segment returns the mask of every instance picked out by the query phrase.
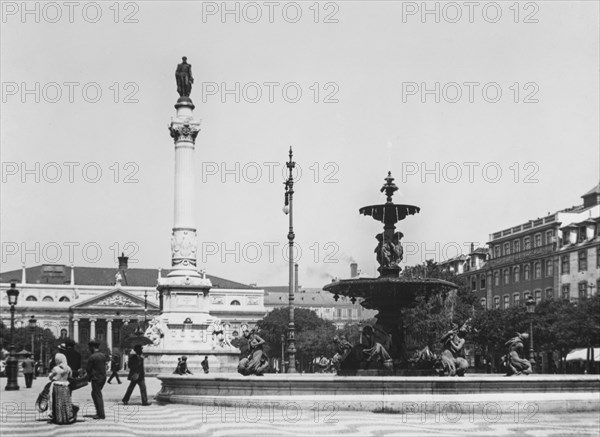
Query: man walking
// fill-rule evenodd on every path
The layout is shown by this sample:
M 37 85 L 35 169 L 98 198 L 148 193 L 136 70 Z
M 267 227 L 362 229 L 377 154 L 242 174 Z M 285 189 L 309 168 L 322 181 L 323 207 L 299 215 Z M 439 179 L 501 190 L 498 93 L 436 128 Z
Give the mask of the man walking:
M 92 390 L 92 397 L 96 410 L 96 415 L 93 419 L 105 419 L 105 415 L 102 391 L 106 381 L 106 366 L 105 368 L 106 359 L 105 355 L 99 351 L 100 342 L 92 339 L 88 344 L 90 351 L 93 354 L 88 358 L 87 367 L 87 372 L 88 378 L 91 382 Z
M 123 404 L 127 405 L 136 384 L 139 385 L 142 401 L 142 405 L 145 406 L 151 405 L 147 399 L 147 394 L 145 382 L 144 359 L 142 347 L 141 345 L 135 345 L 134 349 L 129 358 L 129 372 L 128 379 L 130 383 L 122 400 Z
M 71 339 L 67 339 L 65 343 L 66 349 L 63 353 L 66 357 L 68 366 L 71 368 L 73 377 L 76 378 L 79 376 L 79 371 L 81 368 L 81 355 L 75 348 L 75 342 Z
M 26 388 L 31 388 L 34 374 L 34 362 L 31 358 L 31 354 L 27 354 L 22 362 L 23 373 L 25 380 Z
M 120 356 L 116 355 L 112 355 L 111 366 L 111 374 L 107 382 L 109 383 L 110 385 L 113 378 L 116 378 L 118 384 L 122 384 L 119 378 L 118 372 L 120 369 Z

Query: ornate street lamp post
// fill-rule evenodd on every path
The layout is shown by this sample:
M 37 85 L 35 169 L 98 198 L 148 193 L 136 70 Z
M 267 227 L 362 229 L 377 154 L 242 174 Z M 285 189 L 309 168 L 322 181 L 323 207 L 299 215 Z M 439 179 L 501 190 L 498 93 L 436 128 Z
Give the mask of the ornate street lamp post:
M 18 362 L 15 356 L 14 345 L 14 315 L 15 309 L 18 299 L 19 292 L 14 281 L 11 285 L 10 289 L 7 290 L 8 302 L 10 306 L 11 320 L 10 343 L 10 355 L 6 361 L 6 368 L 7 384 L 5 388 L 6 391 L 19 390 L 19 387 L 17 382 L 18 366 Z
M 293 155 L 292 149 L 290 146 L 289 156 L 289 160 L 286 164 L 289 171 L 289 176 L 285 183 L 285 205 L 282 211 L 289 216 L 289 230 L 288 234 L 289 250 L 289 315 L 288 338 L 288 366 L 287 373 L 296 373 L 295 358 L 296 351 L 295 342 L 294 309 L 294 241 L 295 235 L 293 229 L 293 187 L 294 183 L 293 176 L 293 170 L 295 167 L 295 163 L 292 159 Z
M 32 358 L 35 359 L 35 347 L 34 345 L 35 331 L 37 320 L 36 320 L 34 315 L 33 314 L 29 320 L 29 327 L 31 331 L 31 350 Z
M 533 315 L 535 311 L 536 302 L 530 294 L 527 300 L 526 305 L 527 311 L 530 315 L 530 343 L 529 360 L 531 364 L 533 372 L 536 363 L 534 356 L 534 351 L 533 328 Z
M 284 351 L 285 339 L 285 335 L 283 334 L 281 334 L 281 369 L 280 373 L 285 373 L 285 356 Z

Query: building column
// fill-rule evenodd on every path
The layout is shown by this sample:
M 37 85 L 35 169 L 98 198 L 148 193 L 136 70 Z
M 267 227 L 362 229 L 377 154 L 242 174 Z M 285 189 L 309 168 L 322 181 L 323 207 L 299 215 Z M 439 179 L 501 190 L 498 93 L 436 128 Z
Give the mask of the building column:
M 73 331 L 72 335 L 74 342 L 78 343 L 79 341 L 79 319 L 75 318 L 74 320 L 73 318 Z
M 90 319 L 90 340 L 94 340 L 96 336 L 96 319 Z
M 113 320 L 111 319 L 106 319 L 107 327 L 107 343 L 109 351 L 112 353 L 113 346 L 112 341 L 112 324 Z

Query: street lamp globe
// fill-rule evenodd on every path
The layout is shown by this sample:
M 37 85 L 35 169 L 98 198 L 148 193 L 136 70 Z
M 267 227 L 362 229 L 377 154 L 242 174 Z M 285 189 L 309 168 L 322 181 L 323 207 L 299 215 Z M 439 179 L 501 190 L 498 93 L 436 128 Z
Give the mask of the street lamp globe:
M 535 301 L 531 295 L 530 294 L 526 302 L 527 313 L 534 313 L 535 311 L 536 302 Z
M 9 306 L 13 306 L 17 305 L 18 298 L 19 294 L 19 290 L 17 289 L 16 288 L 16 283 L 12 281 L 10 289 L 7 290 L 8 302 Z

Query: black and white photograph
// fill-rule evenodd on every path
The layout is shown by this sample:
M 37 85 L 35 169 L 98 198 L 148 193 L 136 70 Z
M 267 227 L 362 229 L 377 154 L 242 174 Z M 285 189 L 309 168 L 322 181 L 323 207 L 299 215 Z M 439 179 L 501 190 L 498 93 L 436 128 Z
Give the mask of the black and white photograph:
M 599 436 L 600 430 L 600 0 L 401 1 L 395 0 L 200 1 L 195 0 L 0 1 L 0 223 L 0 434 L 7 437 L 198 436 Z

